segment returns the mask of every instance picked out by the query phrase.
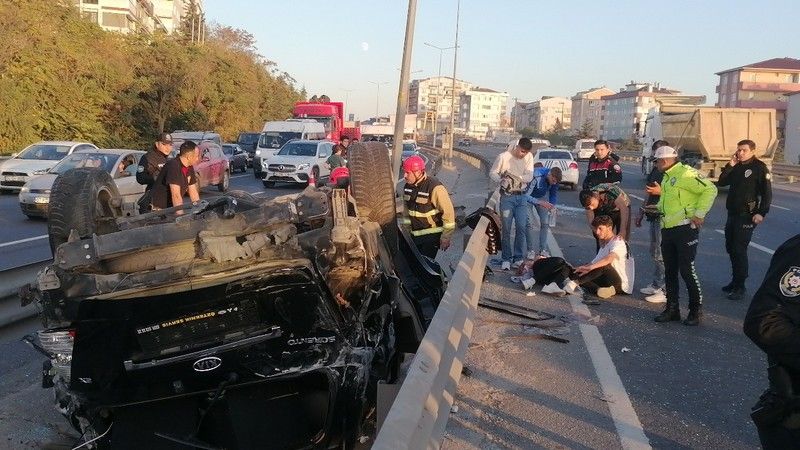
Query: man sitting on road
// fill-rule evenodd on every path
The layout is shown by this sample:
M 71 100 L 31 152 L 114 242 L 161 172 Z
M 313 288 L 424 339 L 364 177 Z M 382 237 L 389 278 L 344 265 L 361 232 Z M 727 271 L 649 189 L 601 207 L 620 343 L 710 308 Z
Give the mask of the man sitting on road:
M 630 216 L 630 200 L 627 194 L 616 184 L 602 183 L 590 189 L 582 190 L 579 195 L 580 204 L 586 209 L 587 218 L 590 225 L 596 216 L 605 215 L 610 217 L 614 225 L 615 232 L 627 242 L 629 240 L 631 219 Z M 597 240 L 597 248 L 600 249 L 600 244 Z
M 535 168 L 534 177 L 527 190 L 528 213 L 527 234 L 527 246 L 528 254 L 535 251 L 534 244 L 535 239 L 534 214 L 538 214 L 539 222 L 539 254 L 543 256 L 550 256 L 547 240 L 549 228 L 549 214 L 555 213 L 555 208 L 560 183 L 562 179 L 562 170 L 558 167 L 551 168 Z
M 193 165 L 200 160 L 199 149 L 193 141 L 187 141 L 180 145 L 179 156 L 168 161 L 158 175 L 152 190 L 152 209 L 163 209 L 183 204 L 183 196 L 188 194 L 192 203 L 199 201 L 199 190 Z M 183 213 L 179 210 L 178 214 Z

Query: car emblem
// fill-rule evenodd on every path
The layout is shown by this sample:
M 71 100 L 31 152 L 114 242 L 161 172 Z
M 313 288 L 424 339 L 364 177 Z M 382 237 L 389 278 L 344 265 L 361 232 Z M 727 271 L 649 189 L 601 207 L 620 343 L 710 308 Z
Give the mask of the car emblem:
M 193 369 L 198 372 L 206 372 L 214 370 L 221 366 L 221 359 L 217 357 L 206 357 L 195 361 L 193 365 Z
M 284 171 L 284 166 L 282 165 L 280 165 L 279 168 L 280 171 Z

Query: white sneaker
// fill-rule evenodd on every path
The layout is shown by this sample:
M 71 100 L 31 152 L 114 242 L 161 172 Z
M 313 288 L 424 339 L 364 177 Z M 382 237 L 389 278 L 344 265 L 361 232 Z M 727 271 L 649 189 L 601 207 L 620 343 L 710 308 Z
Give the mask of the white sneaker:
M 553 282 L 549 284 L 544 286 L 541 290 L 542 294 L 543 293 L 561 296 L 565 295 L 565 291 L 558 286 L 555 282 Z
M 521 280 L 523 286 L 525 290 L 529 290 L 535 285 L 536 281 L 534 278 L 529 278 Z
M 597 293 L 597 297 L 605 299 L 614 296 L 616 293 L 616 289 L 612 286 L 608 286 L 610 287 L 602 287 L 598 288 Z
M 578 288 L 578 284 L 573 280 L 568 280 L 563 289 L 566 293 L 571 294 L 575 293 L 576 289 Z
M 539 256 L 544 257 L 546 258 L 551 256 L 548 250 L 543 250 L 539 252 Z
M 530 250 L 532 251 L 528 251 L 526 255 L 526 259 L 531 260 L 535 260 L 537 256 L 537 254 L 535 250 Z
M 503 261 L 501 266 L 501 270 L 507 271 L 511 269 L 510 268 L 511 266 L 509 261 Z
M 640 289 L 640 293 L 647 295 L 652 295 L 656 293 L 656 292 L 661 289 L 653 285 L 647 285 L 649 286 Z
M 646 301 L 652 303 L 666 303 L 666 297 L 665 292 L 661 289 L 657 289 L 653 294 L 646 297 L 645 298 Z
M 519 261 L 515 261 L 511 266 L 511 268 L 516 269 L 517 269 L 524 264 L 524 260 L 517 260 Z

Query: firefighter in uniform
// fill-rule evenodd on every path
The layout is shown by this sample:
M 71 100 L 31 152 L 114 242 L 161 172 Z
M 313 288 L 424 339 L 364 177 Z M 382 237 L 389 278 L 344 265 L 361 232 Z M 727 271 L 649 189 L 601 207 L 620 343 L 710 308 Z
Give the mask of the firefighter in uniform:
M 138 183 L 146 186 L 144 193 L 138 202 L 140 214 L 151 210 L 152 189 L 159 174 L 159 173 L 167 161 L 167 157 L 172 149 L 172 139 L 170 134 L 166 133 L 160 133 L 153 147 L 146 154 L 141 157 L 137 168 L 136 179 Z
M 780 449 L 800 449 L 800 233 L 785 242 L 774 253 L 762 284 L 754 295 L 744 320 L 743 329 L 745 334 L 762 350 L 767 354 L 769 387 L 752 410 L 751 416 L 757 427 L 762 446 L 765 450 Z
M 594 144 L 595 152 L 589 159 L 587 171 L 582 186 L 583 189 L 589 189 L 601 183 L 620 183 L 622 180 L 622 170 L 618 162 L 618 157 L 610 152 L 610 148 L 608 142 L 604 140 L 597 140 Z
M 683 323 L 692 326 L 699 325 L 702 315 L 702 294 L 694 263 L 699 241 L 699 232 L 706 215 L 713 205 L 717 192 L 716 186 L 701 176 L 697 170 L 678 161 L 677 150 L 668 146 L 662 146 L 656 150 L 655 156 L 657 169 L 663 173 L 662 184 L 656 183 L 645 188 L 649 195 L 659 195 L 658 210 L 662 217 L 661 226 L 661 248 L 665 269 L 666 309 L 653 320 L 659 322 L 680 321 L 679 301 L 679 274 L 688 288 L 689 299 L 689 313 Z
M 755 157 L 756 144 L 751 140 L 743 140 L 737 143 L 737 150 L 729 162 L 723 169 L 718 182 L 718 186 L 730 186 L 726 202 L 727 218 L 725 229 L 725 248 L 730 257 L 732 269 L 732 278 L 730 283 L 722 288 L 730 300 L 741 300 L 745 294 L 745 281 L 748 275 L 748 259 L 747 250 L 755 227 L 763 221 L 769 210 L 772 196 L 771 175 L 765 163 Z
M 403 197 L 405 204 L 403 222 L 411 227 L 411 232 L 414 242 L 421 253 L 434 260 L 439 249 L 446 250 L 450 245 L 451 236 L 455 230 L 455 212 L 447 190 L 441 182 L 425 173 L 425 161 L 419 156 L 415 155 L 406 159 L 403 163 L 404 178 L 406 182 L 403 192 Z

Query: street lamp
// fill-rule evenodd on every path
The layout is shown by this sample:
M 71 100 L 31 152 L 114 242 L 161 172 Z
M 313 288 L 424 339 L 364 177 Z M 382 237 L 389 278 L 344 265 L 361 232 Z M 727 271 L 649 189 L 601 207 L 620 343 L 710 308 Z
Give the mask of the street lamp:
M 456 81 L 457 58 L 458 48 L 459 21 L 460 17 L 460 0 L 457 1 L 457 10 L 455 34 L 455 39 L 454 43 L 455 47 L 454 52 L 452 88 L 451 108 L 448 151 L 446 161 L 448 165 L 451 164 L 453 153 L 454 127 L 455 121 L 455 103 Z
M 346 97 L 345 101 L 343 114 L 344 116 L 343 120 L 347 120 L 347 107 L 349 103 L 349 94 L 355 90 L 353 89 L 340 89 L 346 93 Z
M 388 84 L 388 82 L 384 82 L 368 81 L 370 83 L 376 85 L 377 89 L 376 96 L 376 110 L 375 119 L 377 120 L 379 116 L 379 100 L 380 86 L 386 84 Z
M 444 51 L 456 48 L 456 46 L 444 47 L 440 47 L 430 43 L 424 41 L 424 45 L 431 47 L 440 51 L 439 62 L 439 67 L 437 80 L 436 103 L 434 109 L 433 134 L 433 147 L 436 148 L 436 131 L 438 119 L 438 114 L 440 98 L 441 84 L 441 77 L 442 57 Z

